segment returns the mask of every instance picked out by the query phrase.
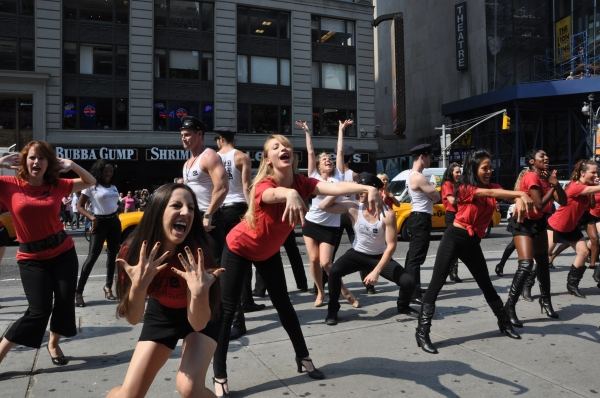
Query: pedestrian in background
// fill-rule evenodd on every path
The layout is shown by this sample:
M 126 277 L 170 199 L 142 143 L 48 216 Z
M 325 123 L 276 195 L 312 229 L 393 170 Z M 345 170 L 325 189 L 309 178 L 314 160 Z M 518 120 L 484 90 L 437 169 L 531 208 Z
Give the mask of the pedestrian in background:
M 135 211 L 136 207 L 137 199 L 133 196 L 131 191 L 128 191 L 127 194 L 123 200 L 125 204 L 124 212 L 126 213 Z
M 80 215 L 78 211 L 77 206 L 79 199 L 80 191 L 76 192 L 74 192 L 71 196 L 72 219 L 72 223 L 76 223 L 76 226 L 72 228 L 77 230 L 80 226 Z

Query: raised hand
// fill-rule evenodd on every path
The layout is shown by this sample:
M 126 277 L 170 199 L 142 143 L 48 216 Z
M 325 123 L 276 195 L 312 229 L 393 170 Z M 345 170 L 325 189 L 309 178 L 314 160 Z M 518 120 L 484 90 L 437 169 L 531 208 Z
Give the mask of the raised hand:
M 19 153 L 13 153 L 15 154 L 8 155 L 0 158 L 0 168 L 13 169 L 18 169 L 20 165 Z
M 57 158 L 58 162 L 58 169 L 59 173 L 65 173 L 71 170 L 72 167 L 74 163 L 72 160 L 60 158 Z
M 348 126 L 352 124 L 353 124 L 353 120 L 349 119 L 342 122 L 343 121 L 339 120 L 339 130 L 343 130 L 342 131 Z
M 211 286 L 217 278 L 217 275 L 224 271 L 224 269 L 217 269 L 212 274 L 206 271 L 204 264 L 203 250 L 198 247 L 197 258 L 197 263 L 189 247 L 187 245 L 184 249 L 187 256 L 187 261 L 181 253 L 177 255 L 184 269 L 184 272 L 173 267 L 170 270 L 186 280 L 188 290 L 192 297 L 199 297 L 203 295 L 207 295 Z
M 557 170 L 553 170 L 551 174 L 548 177 L 548 182 L 553 186 L 558 184 Z
M 155 258 L 160 247 L 160 242 L 157 242 L 147 257 L 146 253 L 148 242 L 144 241 L 141 246 L 139 260 L 137 265 L 132 266 L 123 259 L 118 259 L 115 261 L 121 265 L 131 280 L 132 284 L 132 289 L 137 290 L 146 290 L 156 275 L 166 267 L 167 263 L 162 264 L 164 260 L 168 257 L 169 253 L 168 251 L 164 253 L 159 257 Z
M 298 120 L 294 122 L 296 123 L 295 124 L 301 128 L 301 129 L 307 133 L 309 133 L 309 130 L 308 125 L 306 121 L 302 121 Z
M 290 226 L 294 227 L 298 222 L 299 219 L 304 227 L 305 222 L 304 215 L 308 210 L 305 203 L 302 199 L 300 195 L 295 190 L 291 189 L 287 194 L 286 201 L 286 206 L 282 218 L 283 223 L 288 220 Z

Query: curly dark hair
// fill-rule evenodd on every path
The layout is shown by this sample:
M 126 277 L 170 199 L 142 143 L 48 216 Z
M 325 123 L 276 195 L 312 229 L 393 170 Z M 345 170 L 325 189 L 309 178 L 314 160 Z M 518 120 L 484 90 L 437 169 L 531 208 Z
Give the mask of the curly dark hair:
M 116 170 L 117 168 L 116 164 L 111 160 L 101 159 L 96 161 L 93 165 L 90 170 L 90 174 L 97 180 L 95 185 L 102 184 L 102 178 L 105 167 L 109 165 L 113 167 L 114 171 L 109 184 L 112 184 L 115 179 Z
M 43 176 L 44 180 L 47 184 L 57 186 L 59 178 L 59 174 L 58 170 L 59 166 L 59 162 L 57 158 L 54 150 L 48 143 L 41 141 L 31 141 L 24 146 L 19 155 L 19 163 L 20 167 L 17 173 L 18 178 L 27 182 L 30 176 L 27 166 L 27 159 L 30 149 L 33 148 L 38 156 L 45 158 L 48 162 L 48 166 L 46 171 Z

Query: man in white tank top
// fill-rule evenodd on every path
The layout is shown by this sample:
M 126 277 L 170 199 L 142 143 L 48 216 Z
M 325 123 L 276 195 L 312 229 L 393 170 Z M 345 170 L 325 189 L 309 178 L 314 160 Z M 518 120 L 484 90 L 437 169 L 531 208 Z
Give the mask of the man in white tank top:
M 197 197 L 199 209 L 203 215 L 203 224 L 209 235 L 209 242 L 216 260 L 220 263 L 220 259 L 223 248 L 225 237 L 220 218 L 220 207 L 225 199 L 228 192 L 228 178 L 220 158 L 215 151 L 205 146 L 204 139 L 204 132 L 209 129 L 203 122 L 192 116 L 186 116 L 182 118 L 181 135 L 183 147 L 191 152 L 191 157 L 184 163 L 183 174 L 184 183 L 194 191 Z
M 338 321 L 338 313 L 340 308 L 339 297 L 341 290 L 341 281 L 343 276 L 359 271 L 364 271 L 366 275 L 363 279 L 363 283 L 375 286 L 380 276 L 397 284 L 400 288 L 399 297 L 397 301 L 397 312 L 416 318 L 420 313 L 409 306 L 415 283 L 413 278 L 392 257 L 396 249 L 397 239 L 396 220 L 394 210 L 387 208 L 383 217 L 379 214 L 371 214 L 366 207 L 366 195 L 360 194 L 360 203 L 352 201 L 335 202 L 329 196 L 318 205 L 323 210 L 337 214 L 348 214 L 355 230 L 355 239 L 352 247 L 333 264 L 329 274 L 329 296 L 328 313 L 325 321 L 328 326 L 336 325 Z M 379 189 L 383 187 L 383 183 L 374 175 L 370 173 L 359 173 L 358 182 L 364 185 L 374 186 Z
M 411 197 L 412 211 L 406 221 L 410 237 L 409 249 L 407 254 L 405 266 L 406 270 L 414 279 L 416 283 L 412 298 L 412 302 L 416 304 L 422 304 L 422 298 L 420 280 L 420 268 L 426 258 L 430 242 L 430 234 L 432 226 L 433 203 L 438 202 L 441 198 L 440 194 L 429 182 L 422 172 L 425 168 L 430 167 L 432 160 L 432 146 L 428 144 L 424 144 L 413 147 L 410 151 L 413 158 L 413 166 L 408 178 L 408 190 Z

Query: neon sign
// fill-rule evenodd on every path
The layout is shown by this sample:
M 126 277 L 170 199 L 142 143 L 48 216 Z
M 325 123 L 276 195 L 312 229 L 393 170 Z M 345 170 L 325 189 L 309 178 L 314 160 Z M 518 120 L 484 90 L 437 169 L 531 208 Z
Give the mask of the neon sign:
M 182 108 L 178 108 L 176 112 L 176 116 L 180 119 L 188 115 L 186 109 Z
M 83 111 L 84 115 L 88 116 L 89 117 L 94 117 L 96 112 L 96 108 L 90 105 L 88 105 L 84 107 Z
M 206 105 L 204 109 L 204 112 L 209 112 L 213 110 L 213 109 L 212 105 Z
M 72 103 L 66 103 L 64 107 L 63 114 L 64 118 L 70 118 L 76 115 L 75 105 Z

